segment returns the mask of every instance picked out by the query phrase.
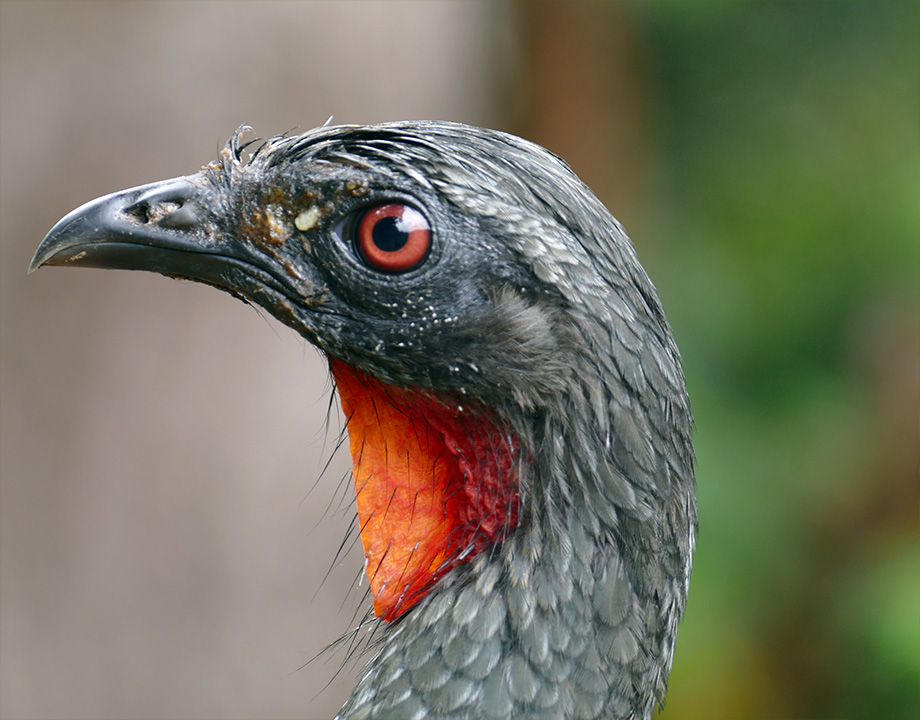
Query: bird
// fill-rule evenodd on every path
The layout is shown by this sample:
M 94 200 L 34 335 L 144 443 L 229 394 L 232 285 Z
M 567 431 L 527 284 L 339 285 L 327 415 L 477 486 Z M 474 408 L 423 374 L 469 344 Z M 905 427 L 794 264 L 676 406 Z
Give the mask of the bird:
M 262 309 L 300 334 L 326 356 L 345 419 L 361 538 L 373 605 L 375 636 L 356 686 L 337 716 L 339 720 L 398 718 L 592 718 L 647 719 L 664 702 L 678 629 L 687 601 L 697 521 L 691 411 L 680 354 L 658 295 L 622 225 L 561 158 L 533 142 L 500 131 L 441 121 L 403 121 L 371 125 L 326 125 L 305 132 L 246 141 L 249 126 L 240 126 L 214 160 L 195 173 L 106 195 L 74 210 L 53 227 L 36 251 L 29 270 L 48 265 L 143 270 L 208 284 Z

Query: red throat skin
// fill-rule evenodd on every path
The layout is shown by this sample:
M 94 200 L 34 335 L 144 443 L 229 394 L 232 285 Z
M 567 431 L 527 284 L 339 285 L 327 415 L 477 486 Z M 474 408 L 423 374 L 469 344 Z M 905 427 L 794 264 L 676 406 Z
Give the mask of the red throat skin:
M 386 384 L 333 357 L 330 364 L 347 422 L 360 527 L 375 614 L 386 622 L 396 620 L 426 595 L 438 578 L 506 537 L 518 524 L 520 505 L 517 477 L 519 452 L 518 439 L 482 404 L 467 405 L 429 392 L 407 390 Z

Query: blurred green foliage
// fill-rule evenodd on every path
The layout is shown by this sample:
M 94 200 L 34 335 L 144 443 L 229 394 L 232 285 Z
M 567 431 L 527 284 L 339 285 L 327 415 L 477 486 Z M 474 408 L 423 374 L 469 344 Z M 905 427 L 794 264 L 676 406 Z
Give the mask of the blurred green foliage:
M 918 536 L 918 388 L 920 384 L 920 3 L 772 2 L 633 5 L 648 53 L 657 151 L 654 232 L 664 238 L 659 256 L 643 260 L 659 288 L 683 353 L 696 419 L 700 529 L 689 608 L 679 641 L 665 718 L 920 718 L 920 540 Z

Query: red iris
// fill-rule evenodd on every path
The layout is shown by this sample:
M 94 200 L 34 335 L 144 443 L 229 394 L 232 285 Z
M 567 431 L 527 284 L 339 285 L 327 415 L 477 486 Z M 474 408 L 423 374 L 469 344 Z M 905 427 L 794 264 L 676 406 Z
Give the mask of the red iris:
M 398 273 L 410 270 L 418 266 L 426 257 L 431 245 L 431 230 L 427 219 L 416 209 L 408 205 L 400 203 L 388 203 L 370 209 L 361 216 L 357 226 L 357 248 L 366 264 L 373 269 L 389 273 Z

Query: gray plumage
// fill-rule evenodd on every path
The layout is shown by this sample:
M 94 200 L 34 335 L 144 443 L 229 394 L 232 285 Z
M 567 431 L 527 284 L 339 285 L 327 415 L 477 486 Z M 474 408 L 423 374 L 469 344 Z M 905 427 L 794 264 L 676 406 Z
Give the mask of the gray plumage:
M 450 123 L 406 122 L 371 126 L 334 126 L 264 142 L 247 162 L 237 133 L 216 162 L 195 175 L 127 191 L 78 209 L 58 224 L 36 253 L 33 268 L 46 263 L 147 269 L 203 281 L 262 306 L 331 356 L 387 383 L 485 404 L 513 431 L 522 448 L 516 481 L 522 507 L 518 526 L 503 541 L 441 577 L 432 591 L 398 621 L 386 627 L 340 718 L 646 718 L 663 701 L 680 618 L 686 603 L 696 521 L 690 411 L 679 354 L 657 295 L 621 226 L 564 162 L 539 146 L 503 133 Z M 427 216 L 434 239 L 424 263 L 402 274 L 376 272 L 357 256 L 347 237 L 349 215 L 371 202 L 393 200 L 411 203 Z

